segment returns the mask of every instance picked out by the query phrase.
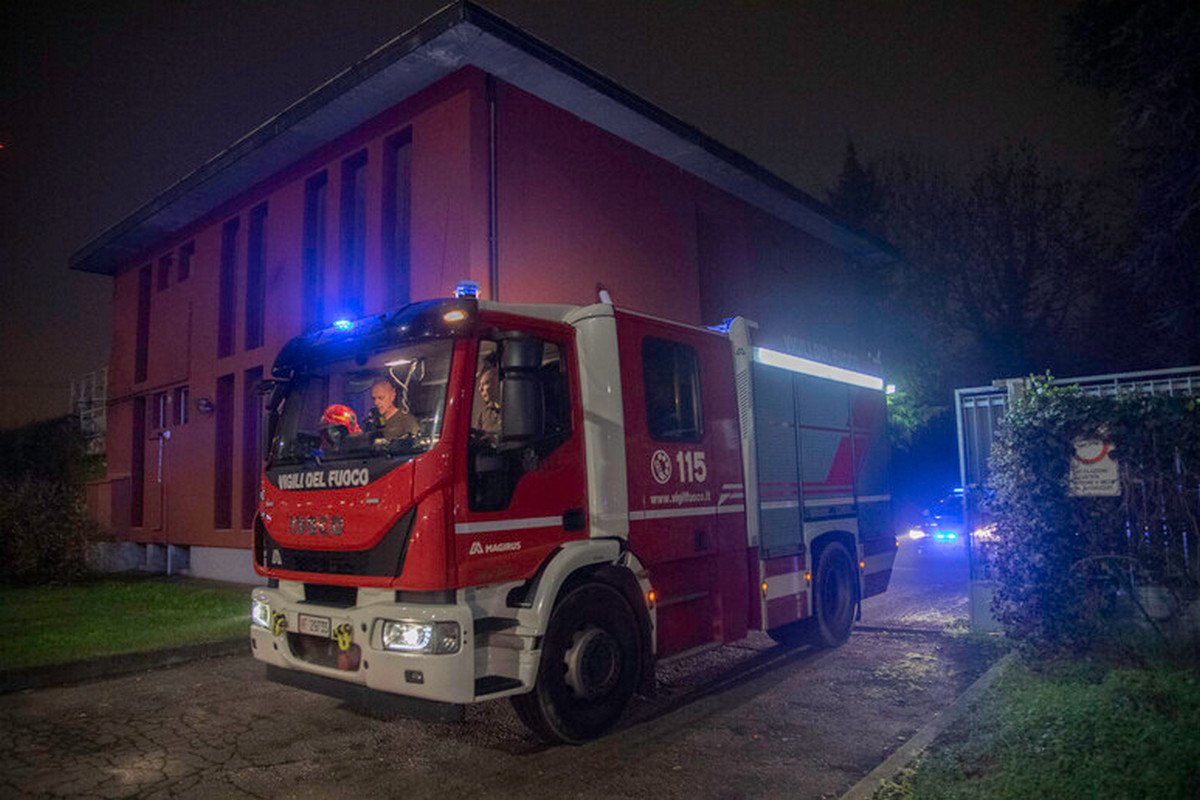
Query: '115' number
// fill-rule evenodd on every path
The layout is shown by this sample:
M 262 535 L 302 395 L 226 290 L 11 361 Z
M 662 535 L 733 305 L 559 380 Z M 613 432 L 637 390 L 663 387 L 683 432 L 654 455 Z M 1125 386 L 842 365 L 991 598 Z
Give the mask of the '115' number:
M 678 465 L 680 480 L 684 483 L 690 483 L 694 482 L 701 483 L 707 479 L 707 470 L 705 452 L 701 451 L 677 452 L 676 459 Z

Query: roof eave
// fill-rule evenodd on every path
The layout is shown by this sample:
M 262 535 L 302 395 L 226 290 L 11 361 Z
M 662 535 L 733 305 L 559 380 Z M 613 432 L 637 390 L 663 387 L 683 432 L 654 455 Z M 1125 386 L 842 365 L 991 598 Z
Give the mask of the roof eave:
M 71 255 L 70 269 L 113 275 L 118 266 L 304 156 L 454 71 L 470 64 L 560 107 L 639 146 L 863 261 L 890 261 L 899 257 L 893 246 L 836 221 L 823 204 L 757 164 L 501 18 L 467 1 L 447 6 L 334 77 L 209 160 L 142 207 Z

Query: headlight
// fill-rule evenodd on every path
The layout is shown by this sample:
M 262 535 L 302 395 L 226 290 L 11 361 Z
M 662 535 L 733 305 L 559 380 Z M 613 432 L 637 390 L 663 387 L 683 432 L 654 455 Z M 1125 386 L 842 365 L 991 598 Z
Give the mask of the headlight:
M 925 538 L 926 534 L 923 529 L 914 527 L 909 530 L 908 533 L 909 538 L 913 540 L 919 540 Z
M 259 625 L 265 628 L 270 628 L 270 623 L 271 613 L 269 604 L 265 599 L 254 597 L 252 601 L 251 617 L 252 623 Z
M 421 622 L 384 620 L 381 627 L 381 645 L 386 650 L 405 652 L 427 652 L 437 654 L 456 653 L 460 647 L 460 630 L 457 622 L 445 622 L 429 623 Z
M 996 526 L 994 523 L 975 529 L 972 533 L 972 538 L 977 541 L 998 541 L 999 538 L 996 532 Z

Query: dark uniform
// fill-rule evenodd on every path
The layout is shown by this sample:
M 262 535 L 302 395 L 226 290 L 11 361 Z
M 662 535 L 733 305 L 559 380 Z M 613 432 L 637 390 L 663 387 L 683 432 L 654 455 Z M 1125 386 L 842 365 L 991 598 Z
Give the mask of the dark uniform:
M 417 421 L 411 416 L 397 409 L 390 418 L 383 420 L 378 430 L 379 434 L 388 439 L 395 439 L 407 435 L 417 435 L 419 428 Z

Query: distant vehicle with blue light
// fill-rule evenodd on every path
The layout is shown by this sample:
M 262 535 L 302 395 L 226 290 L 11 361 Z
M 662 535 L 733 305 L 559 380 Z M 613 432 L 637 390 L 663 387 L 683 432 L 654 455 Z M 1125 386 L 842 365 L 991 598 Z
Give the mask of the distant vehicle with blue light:
M 956 488 L 951 492 L 922 512 L 922 521 L 908 531 L 909 538 L 915 540 L 925 540 L 943 543 L 955 543 L 963 540 L 965 533 L 963 510 L 963 489 Z

